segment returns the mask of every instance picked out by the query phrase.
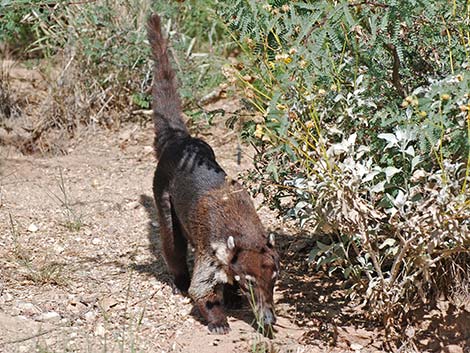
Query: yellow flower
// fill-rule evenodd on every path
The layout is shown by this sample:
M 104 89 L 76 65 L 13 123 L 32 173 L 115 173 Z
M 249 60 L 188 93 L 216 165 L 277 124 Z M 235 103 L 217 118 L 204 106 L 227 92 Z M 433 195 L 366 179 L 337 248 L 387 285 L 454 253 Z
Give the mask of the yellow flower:
M 420 117 L 425 118 L 427 116 L 427 112 L 423 111 L 421 111 L 418 113 Z
M 446 101 L 447 101 L 451 98 L 449 94 L 442 94 L 441 96 L 441 100 Z
M 401 102 L 401 107 L 405 108 L 409 106 L 409 102 L 407 100 L 403 100 L 402 104 Z
M 287 108 L 287 106 L 283 104 L 277 104 L 276 107 L 277 109 L 282 110 L 286 110 Z
M 308 129 L 310 129 L 314 128 L 315 124 L 313 120 L 310 120 L 306 122 L 305 125 Z
M 272 11 L 272 5 L 268 4 L 264 4 L 266 5 L 263 5 L 263 9 L 264 9 L 269 12 Z
M 261 124 L 257 124 L 256 127 L 254 134 L 255 137 L 258 138 L 262 138 L 264 134 L 263 131 L 263 126 Z
M 292 58 L 288 56 L 288 57 L 284 59 L 284 63 L 287 64 L 291 63 L 292 62 Z

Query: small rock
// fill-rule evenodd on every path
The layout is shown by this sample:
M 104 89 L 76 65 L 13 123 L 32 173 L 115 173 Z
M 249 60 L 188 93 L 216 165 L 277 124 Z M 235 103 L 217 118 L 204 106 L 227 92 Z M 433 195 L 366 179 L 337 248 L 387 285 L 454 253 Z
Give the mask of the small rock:
M 448 346 L 444 347 L 443 352 L 448 353 L 462 353 L 464 352 L 463 348 L 457 345 L 452 344 L 450 345 L 446 345 Z
M 90 229 L 86 229 L 84 233 L 86 234 L 84 235 L 91 236 L 92 235 L 92 231 Z
M 7 302 L 12 301 L 14 297 L 13 296 L 13 295 L 7 292 L 4 292 L 1 296 L 0 298 L 5 302 Z
M 59 245 L 55 245 L 54 248 L 54 249 L 57 254 L 61 254 L 65 249 L 63 246 Z
M 91 242 L 92 242 L 93 245 L 99 245 L 101 242 L 102 241 L 98 238 L 93 238 Z
M 127 202 L 126 209 L 129 210 L 136 209 L 140 206 L 142 205 L 137 201 L 133 201 L 128 203 Z
M 94 332 L 95 332 L 95 335 L 100 337 L 104 337 L 106 333 L 106 331 L 103 325 L 103 323 L 102 325 L 101 323 L 97 325 Z
M 101 307 L 104 311 L 107 311 L 115 306 L 119 303 L 119 301 L 112 297 L 103 297 L 99 302 L 99 303 Z
M 29 352 L 30 348 L 31 347 L 24 346 L 20 346 L 19 345 L 18 350 L 20 353 Z
M 84 317 L 87 322 L 92 322 L 96 319 L 97 315 L 94 311 L 90 311 L 86 313 L 85 313 Z
M 33 224 L 30 224 L 27 230 L 28 230 L 28 231 L 33 233 L 38 231 L 39 230 L 38 226 L 32 223 Z
M 361 345 L 356 343 L 352 343 L 350 346 L 351 349 L 355 351 L 362 351 L 360 350 L 364 347 Z
M 405 330 L 405 335 L 410 338 L 414 337 L 415 335 L 415 329 L 412 327 L 407 327 Z
M 83 303 L 76 301 L 71 301 L 67 306 L 66 310 L 71 312 L 75 314 L 78 314 L 86 309 L 86 305 L 83 304 Z
M 56 339 L 51 337 L 50 338 L 46 338 L 45 340 L 46 346 L 50 347 L 51 346 L 55 343 L 56 343 Z
M 41 310 L 33 304 L 31 303 L 24 302 L 20 302 L 15 306 L 24 314 L 29 315 L 33 315 L 40 314 L 41 312 Z
M 36 317 L 36 320 L 42 322 L 55 322 L 60 321 L 61 317 L 57 312 L 46 312 Z

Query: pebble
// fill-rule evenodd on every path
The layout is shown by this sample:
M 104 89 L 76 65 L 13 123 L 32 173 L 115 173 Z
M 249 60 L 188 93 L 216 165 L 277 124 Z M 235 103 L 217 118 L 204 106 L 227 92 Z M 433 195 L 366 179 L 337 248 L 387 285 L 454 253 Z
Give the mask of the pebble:
M 98 238 L 93 238 L 91 242 L 92 242 L 93 245 L 97 245 L 101 243 L 101 240 Z
M 32 223 L 33 224 L 30 224 L 27 230 L 28 230 L 28 231 L 33 233 L 38 231 L 39 230 L 38 226 Z
M 129 210 L 136 209 L 142 205 L 137 201 L 133 201 L 126 204 L 126 209 Z
M 41 314 L 36 317 L 36 320 L 42 322 L 55 322 L 60 321 L 61 317 L 57 312 L 47 312 L 42 314 Z
M 443 352 L 448 353 L 462 353 L 464 352 L 463 348 L 457 345 L 452 344 L 450 345 L 446 345 L 448 346 L 444 347 Z
M 96 326 L 95 331 L 94 331 L 96 336 L 104 337 L 106 332 L 105 327 L 104 329 L 103 323 L 102 325 L 101 323 Z
M 86 305 L 78 301 L 71 301 L 67 306 L 66 310 L 67 310 L 75 314 L 79 314 L 80 313 L 86 309 Z
M 61 254 L 65 249 L 63 246 L 59 245 L 55 245 L 54 248 L 54 249 L 57 254 Z
M 95 320 L 97 316 L 97 314 L 93 311 L 87 311 L 89 312 L 85 313 L 84 317 L 87 322 L 91 322 Z
M 29 315 L 33 315 L 40 314 L 41 312 L 41 310 L 33 304 L 32 303 L 24 302 L 20 302 L 15 306 L 24 314 Z
M 13 296 L 13 295 L 7 292 L 3 293 L 0 297 L 1 301 L 7 302 L 12 301 L 14 297 Z
M 350 348 L 355 351 L 361 351 L 363 347 L 362 345 L 356 343 L 352 343 L 354 344 L 351 344 Z

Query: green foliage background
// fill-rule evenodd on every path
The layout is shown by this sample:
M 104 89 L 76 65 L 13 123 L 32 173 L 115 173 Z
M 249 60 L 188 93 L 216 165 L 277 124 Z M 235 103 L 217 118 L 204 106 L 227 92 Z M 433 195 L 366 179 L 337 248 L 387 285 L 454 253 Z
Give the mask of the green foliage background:
M 470 7 L 465 2 L 416 0 L 412 1 L 389 0 L 378 2 L 341 1 L 260 1 L 238 0 L 234 6 L 220 6 L 219 11 L 231 35 L 243 50 L 245 64 L 239 74 L 239 83 L 246 97 L 262 115 L 263 120 L 245 122 L 244 136 L 258 147 L 256 167 L 251 177 L 274 207 L 296 220 L 318 237 L 317 246 L 311 251 L 311 261 L 331 274 L 338 273 L 350 280 L 352 296 L 361 295 L 371 307 L 371 316 L 382 319 L 388 327 L 411 308 L 430 301 L 433 293 L 459 286 L 459 282 L 468 283 L 470 238 L 468 177 L 469 173 L 470 90 L 469 31 Z M 455 281 L 442 279 L 450 260 L 464 265 L 454 275 Z

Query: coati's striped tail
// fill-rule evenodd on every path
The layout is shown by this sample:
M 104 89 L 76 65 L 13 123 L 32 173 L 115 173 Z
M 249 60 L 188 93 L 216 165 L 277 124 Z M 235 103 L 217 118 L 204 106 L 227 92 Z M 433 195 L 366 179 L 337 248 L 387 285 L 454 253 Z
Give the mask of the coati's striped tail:
M 168 143 L 178 136 L 188 136 L 189 134 L 181 115 L 181 101 L 177 90 L 176 83 L 175 74 L 169 61 L 167 50 L 167 40 L 162 36 L 161 24 L 161 20 L 158 15 L 154 14 L 148 20 L 148 37 L 151 47 L 155 63 L 154 68 L 154 78 L 152 94 L 153 96 L 153 106 L 155 130 L 156 130 L 155 147 L 158 159 Z

